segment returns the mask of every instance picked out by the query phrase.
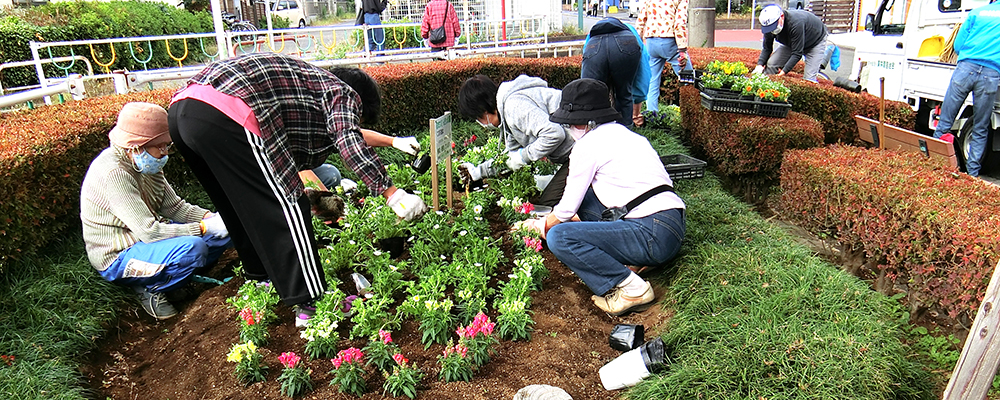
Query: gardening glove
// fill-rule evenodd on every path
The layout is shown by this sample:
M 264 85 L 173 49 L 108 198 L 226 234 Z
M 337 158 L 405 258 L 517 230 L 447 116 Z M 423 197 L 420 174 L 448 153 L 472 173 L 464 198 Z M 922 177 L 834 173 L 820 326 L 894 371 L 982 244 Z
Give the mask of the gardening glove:
M 756 75 L 758 74 L 762 74 L 764 69 L 764 67 L 760 65 L 758 65 L 753 69 L 752 74 Z
M 209 216 L 201 220 L 200 224 L 203 236 L 210 236 L 218 238 L 224 238 L 229 236 L 228 231 L 221 217 L 218 213 L 214 213 Z
M 518 150 L 509 152 L 508 154 L 508 158 L 506 162 L 507 165 L 510 169 L 515 171 L 526 165 L 526 162 L 523 157 L 523 148 Z
M 525 229 L 531 230 L 536 232 L 544 238 L 545 218 L 534 218 L 516 222 L 512 228 L 512 230 Z
M 387 205 L 401 218 L 407 221 L 410 221 L 424 214 L 429 209 L 420 197 L 406 192 L 398 188 L 387 200 Z
M 464 176 L 462 177 L 472 181 L 480 181 L 482 178 L 482 174 L 480 168 L 470 163 L 466 162 L 459 165 L 460 173 Z
M 357 183 L 351 180 L 346 178 L 342 178 L 340 182 L 340 185 L 345 193 L 350 192 L 357 189 L 358 185 Z
M 418 141 L 413 137 L 396 137 L 398 138 L 393 138 L 391 142 L 392 146 L 396 148 L 405 153 L 412 155 L 416 155 L 420 149 L 420 145 Z

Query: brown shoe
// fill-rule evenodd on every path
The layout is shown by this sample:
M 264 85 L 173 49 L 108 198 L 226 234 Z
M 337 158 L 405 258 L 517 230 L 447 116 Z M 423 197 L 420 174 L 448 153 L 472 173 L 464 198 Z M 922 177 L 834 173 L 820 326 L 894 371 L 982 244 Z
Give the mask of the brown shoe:
M 645 282 L 645 289 L 641 296 L 635 297 L 626 295 L 623 290 L 616 288 L 610 293 L 604 296 L 592 296 L 591 298 L 597 307 L 614 316 L 619 316 L 628 312 L 642 311 L 648 309 L 652 304 L 655 298 L 654 292 L 649 282 Z

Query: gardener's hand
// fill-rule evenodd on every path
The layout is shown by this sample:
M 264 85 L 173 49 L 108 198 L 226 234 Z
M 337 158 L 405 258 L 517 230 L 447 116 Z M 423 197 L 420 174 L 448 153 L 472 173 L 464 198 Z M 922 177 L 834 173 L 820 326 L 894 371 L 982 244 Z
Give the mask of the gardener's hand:
M 419 217 L 428 211 L 428 207 L 420 197 L 406 192 L 400 189 L 396 189 L 394 193 L 387 198 L 387 204 L 400 218 L 409 221 Z
M 357 183 L 352 180 L 346 178 L 342 178 L 340 182 L 340 185 L 344 192 L 345 193 L 347 193 L 357 189 L 358 185 Z
M 752 74 L 756 75 L 758 74 L 762 74 L 764 69 L 764 66 L 760 65 L 757 65 L 752 72 Z
M 544 238 L 546 219 L 544 218 L 534 218 L 516 222 L 512 228 L 512 230 L 526 229 L 533 231 L 537 233 Z
M 510 169 L 515 171 L 523 167 L 526 163 L 523 157 L 523 149 L 517 149 L 519 150 L 509 152 L 508 157 L 506 163 Z
M 459 169 L 460 174 L 463 176 L 463 180 L 470 181 L 480 181 L 482 177 L 481 169 L 479 167 L 467 162 L 460 164 Z
M 784 71 L 782 70 L 779 71 L 779 72 L 774 75 L 777 76 L 782 76 L 786 75 Z
M 221 217 L 217 212 L 207 217 L 202 219 L 200 223 L 202 234 L 202 236 L 209 236 L 219 238 L 224 238 L 229 236 L 228 231 Z
M 413 137 L 398 137 L 392 139 L 392 146 L 408 154 L 412 155 L 416 155 L 420 149 L 420 145 L 418 141 Z
M 688 52 L 686 50 L 679 50 L 678 53 L 678 62 L 681 69 L 682 70 L 684 69 L 686 62 L 689 58 Z

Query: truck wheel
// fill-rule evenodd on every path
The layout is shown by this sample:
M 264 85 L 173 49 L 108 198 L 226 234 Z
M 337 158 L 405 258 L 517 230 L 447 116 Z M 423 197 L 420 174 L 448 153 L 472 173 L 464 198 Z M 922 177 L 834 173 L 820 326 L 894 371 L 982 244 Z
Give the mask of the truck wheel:
M 996 152 L 992 150 L 993 146 L 994 136 L 998 133 L 991 129 L 987 134 L 987 139 L 981 160 L 981 175 L 992 175 L 1000 170 L 1000 153 Z M 972 126 L 971 121 L 968 121 L 963 125 L 958 137 L 955 139 L 956 153 L 958 159 L 959 167 L 962 172 L 967 172 L 966 165 L 971 146 L 970 142 Z
M 307 25 L 306 24 L 305 20 L 301 20 L 301 18 L 298 25 L 298 28 L 303 28 Z

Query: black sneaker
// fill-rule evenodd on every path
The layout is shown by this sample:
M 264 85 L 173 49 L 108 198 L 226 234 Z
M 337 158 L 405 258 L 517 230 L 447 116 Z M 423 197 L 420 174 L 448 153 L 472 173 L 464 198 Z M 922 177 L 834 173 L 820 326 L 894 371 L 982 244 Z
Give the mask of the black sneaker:
M 304 328 L 308 326 L 309 322 L 315 313 L 316 308 L 313 302 L 308 302 L 293 306 L 293 313 L 295 316 L 295 326 L 298 328 Z
M 175 316 L 178 312 L 170 303 L 167 299 L 166 295 L 162 293 L 155 293 L 149 292 L 147 288 L 143 287 L 134 287 L 140 303 L 145 311 L 157 320 L 163 320 Z

